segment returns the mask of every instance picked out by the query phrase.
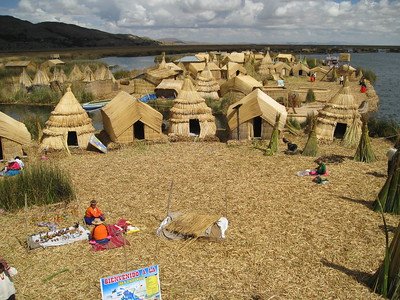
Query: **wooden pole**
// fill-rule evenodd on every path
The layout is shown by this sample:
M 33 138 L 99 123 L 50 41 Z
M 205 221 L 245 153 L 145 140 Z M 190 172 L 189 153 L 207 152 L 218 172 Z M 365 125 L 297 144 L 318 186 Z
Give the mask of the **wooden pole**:
M 25 223 L 25 234 L 27 246 L 27 250 L 29 250 L 28 235 L 28 204 L 27 195 L 25 192 L 24 197 L 24 207 Z
M 167 216 L 169 215 L 171 207 L 172 190 L 173 188 L 174 180 L 172 179 L 171 181 L 169 193 L 167 205 Z

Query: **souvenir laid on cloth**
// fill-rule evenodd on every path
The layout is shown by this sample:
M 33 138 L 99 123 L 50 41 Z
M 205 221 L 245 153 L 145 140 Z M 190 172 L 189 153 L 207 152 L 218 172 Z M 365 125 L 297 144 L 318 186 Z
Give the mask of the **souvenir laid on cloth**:
M 89 231 L 77 224 L 77 225 L 57 230 L 40 233 L 34 235 L 28 236 L 28 245 L 30 249 L 33 249 L 41 247 L 47 247 L 64 245 L 83 240 L 88 240 Z
M 120 219 L 116 224 L 108 225 L 106 225 L 108 234 L 108 237 L 106 237 L 110 240 L 106 243 L 97 243 L 97 242 L 93 240 L 89 241 L 92 246 L 92 250 L 95 251 L 107 250 L 116 248 L 121 247 L 125 245 L 130 245 L 129 241 L 123 236 L 123 233 L 126 232 L 129 225 L 129 222 L 123 219 Z
M 315 169 L 305 169 L 307 170 L 299 171 L 297 172 L 297 176 L 314 176 L 321 175 L 321 174 L 318 174 Z M 323 175 L 328 176 L 329 174 L 327 170 L 326 171 Z
M 326 178 L 324 178 L 320 176 L 316 176 L 312 181 L 318 184 L 325 184 L 329 183 L 328 179 Z
M 225 217 L 221 217 L 218 215 L 211 215 L 192 213 L 172 212 L 164 219 L 157 230 L 157 235 L 167 239 L 179 240 L 179 239 L 202 238 L 207 238 L 216 240 L 225 239 L 225 233 L 228 227 L 228 221 Z

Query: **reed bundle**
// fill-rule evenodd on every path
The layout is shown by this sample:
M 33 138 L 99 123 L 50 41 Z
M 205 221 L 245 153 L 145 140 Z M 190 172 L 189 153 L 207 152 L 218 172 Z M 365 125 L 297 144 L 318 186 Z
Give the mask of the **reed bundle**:
M 173 219 L 171 223 L 166 226 L 166 230 L 187 236 L 197 238 L 204 235 L 205 231 L 210 227 L 216 222 L 217 222 L 220 217 L 219 215 L 214 215 L 191 213 L 185 213 L 180 215 Z

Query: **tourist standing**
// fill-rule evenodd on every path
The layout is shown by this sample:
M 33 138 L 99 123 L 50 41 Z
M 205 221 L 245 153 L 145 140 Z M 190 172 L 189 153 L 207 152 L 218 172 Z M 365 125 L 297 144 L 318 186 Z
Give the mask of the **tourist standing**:
M 13 267 L 9 267 L 5 261 L 1 259 L 0 262 L 0 300 L 14 300 L 16 299 L 15 295 L 16 291 L 14 285 L 14 284 L 11 278 L 17 274 L 17 270 Z
M 340 86 L 341 85 L 345 84 L 344 83 L 344 77 L 342 74 L 339 79 Z

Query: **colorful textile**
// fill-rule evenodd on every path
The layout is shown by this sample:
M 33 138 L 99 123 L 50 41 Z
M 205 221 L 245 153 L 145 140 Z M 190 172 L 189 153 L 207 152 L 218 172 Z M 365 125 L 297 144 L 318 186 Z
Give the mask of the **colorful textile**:
M 130 245 L 129 241 L 123 236 L 124 228 L 124 226 L 120 226 L 118 225 L 122 225 L 127 222 L 126 221 L 122 219 L 117 222 L 117 224 L 110 225 L 106 225 L 107 230 L 108 232 L 108 236 L 109 242 L 105 244 L 98 243 L 97 241 L 91 241 L 92 249 L 94 251 L 99 251 L 112 249 L 124 246 L 125 245 Z

